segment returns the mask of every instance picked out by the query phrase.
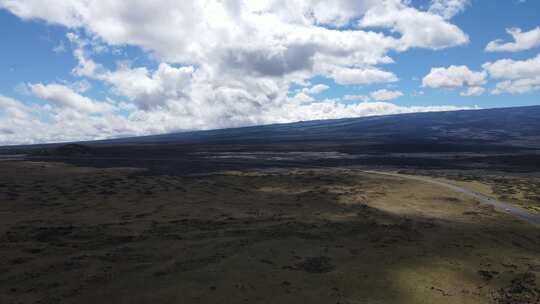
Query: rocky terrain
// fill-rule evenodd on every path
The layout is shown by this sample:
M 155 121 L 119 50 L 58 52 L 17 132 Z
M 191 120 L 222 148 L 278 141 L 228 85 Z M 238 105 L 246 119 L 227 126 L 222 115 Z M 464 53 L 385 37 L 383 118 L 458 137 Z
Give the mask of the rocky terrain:
M 183 176 L 149 174 L 143 169 L 121 168 L 96 169 L 49 162 L 3 161 L 0 177 L 0 255 L 0 303 L 7 303 L 293 303 L 538 303 L 540 296 L 538 277 L 540 273 L 540 229 L 447 189 L 397 178 L 371 175 L 355 169 L 276 169 L 231 171 Z

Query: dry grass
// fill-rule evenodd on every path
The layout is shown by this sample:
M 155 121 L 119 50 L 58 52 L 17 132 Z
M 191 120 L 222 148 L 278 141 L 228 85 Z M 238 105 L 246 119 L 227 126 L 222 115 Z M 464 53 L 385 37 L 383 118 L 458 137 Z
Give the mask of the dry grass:
M 51 163 L 3 162 L 0 166 L 0 245 L 0 303 L 210 303 L 523 303 L 539 299 L 536 277 L 540 270 L 540 229 L 480 205 L 449 190 L 426 184 L 340 169 L 253 171 L 189 177 L 144 175 L 137 169 L 103 169 L 81 168 Z

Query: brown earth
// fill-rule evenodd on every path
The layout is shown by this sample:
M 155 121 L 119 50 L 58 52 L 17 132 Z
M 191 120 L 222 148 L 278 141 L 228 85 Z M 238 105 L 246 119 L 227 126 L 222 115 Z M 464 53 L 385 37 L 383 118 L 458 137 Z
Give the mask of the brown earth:
M 75 167 L 59 163 L 19 162 L 4 161 L 0 165 L 0 303 L 540 303 L 540 228 L 496 211 L 444 188 L 397 178 L 371 175 L 352 169 L 297 169 L 237 171 L 191 176 L 146 175 L 143 170 L 126 168 L 100 169 Z

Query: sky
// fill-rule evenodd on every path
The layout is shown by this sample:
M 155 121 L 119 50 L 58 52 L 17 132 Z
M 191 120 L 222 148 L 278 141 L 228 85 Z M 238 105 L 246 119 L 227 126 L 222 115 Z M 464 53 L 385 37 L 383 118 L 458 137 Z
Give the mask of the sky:
M 75 141 L 312 120 L 418 112 L 536 105 L 540 104 L 540 2 L 533 0 L 187 0 L 130 0 L 91 1 L 87 0 L 0 0 L 0 145 Z

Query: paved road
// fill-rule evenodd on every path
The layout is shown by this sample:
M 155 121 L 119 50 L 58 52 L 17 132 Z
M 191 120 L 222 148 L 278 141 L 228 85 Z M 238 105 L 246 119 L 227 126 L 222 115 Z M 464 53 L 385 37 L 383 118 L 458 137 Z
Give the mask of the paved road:
M 363 171 L 367 173 L 390 176 L 395 177 L 419 181 L 444 187 L 471 197 L 477 200 L 481 203 L 488 204 L 493 206 L 500 211 L 507 213 L 534 224 L 540 225 L 540 216 L 521 208 L 513 206 L 509 203 L 503 202 L 476 192 L 454 185 L 433 179 L 428 177 L 408 175 L 388 172 L 374 171 Z

